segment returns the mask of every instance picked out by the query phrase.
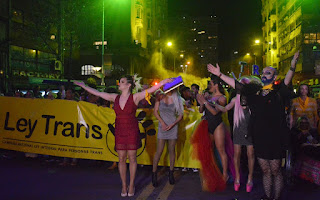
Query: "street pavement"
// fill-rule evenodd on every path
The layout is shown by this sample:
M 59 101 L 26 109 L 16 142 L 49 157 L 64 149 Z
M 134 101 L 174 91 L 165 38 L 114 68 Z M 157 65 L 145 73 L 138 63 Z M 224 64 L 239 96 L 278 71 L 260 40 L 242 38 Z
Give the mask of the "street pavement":
M 14 153 L 20 155 L 9 158 L 5 158 L 1 154 L 0 165 L 0 177 L 1 181 L 0 192 L 0 200 L 94 200 L 134 199 L 149 200 L 199 200 L 197 199 L 230 200 L 234 199 L 241 200 L 255 200 L 262 196 L 263 192 L 260 169 L 255 169 L 254 190 L 250 193 L 245 193 L 245 183 L 242 183 L 239 193 L 233 190 L 233 184 L 229 183 L 227 188 L 224 192 L 211 193 L 202 191 L 200 182 L 199 173 L 194 173 L 191 169 L 184 173 L 180 169 L 175 171 L 176 185 L 170 185 L 167 177 L 168 168 L 164 167 L 159 167 L 159 187 L 154 188 L 151 183 L 151 166 L 138 167 L 136 182 L 136 192 L 134 197 L 120 197 L 121 185 L 119 174 L 117 169 L 111 170 L 106 169 L 113 163 L 109 162 L 101 162 L 90 160 L 80 160 L 77 166 L 73 167 L 70 166 L 64 167 L 59 166 L 57 162 L 46 162 L 45 159 L 27 159 L 22 156 L 22 153 Z M 298 180 L 295 186 L 290 187 L 286 186 L 283 195 L 282 199 L 289 200 L 320 200 L 320 187 L 304 181 Z

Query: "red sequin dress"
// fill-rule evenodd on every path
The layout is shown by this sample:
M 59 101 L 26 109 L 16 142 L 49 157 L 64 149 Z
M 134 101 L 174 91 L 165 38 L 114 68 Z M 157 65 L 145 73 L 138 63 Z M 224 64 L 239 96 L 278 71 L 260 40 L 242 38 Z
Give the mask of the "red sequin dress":
M 137 106 L 134 102 L 133 98 L 133 94 L 131 94 L 128 99 L 122 111 L 119 103 L 120 95 L 117 96 L 114 103 L 114 110 L 116 114 L 115 127 L 115 138 L 116 150 L 136 150 L 140 147 L 139 130 L 138 121 L 135 115 L 136 115 Z

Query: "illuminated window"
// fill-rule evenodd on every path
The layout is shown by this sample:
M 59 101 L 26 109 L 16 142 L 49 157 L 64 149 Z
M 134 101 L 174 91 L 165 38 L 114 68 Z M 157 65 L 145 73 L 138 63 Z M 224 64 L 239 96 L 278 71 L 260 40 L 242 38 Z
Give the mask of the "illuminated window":
M 311 40 L 315 40 L 316 38 L 316 33 L 310 33 L 310 38 Z
M 139 6 L 137 9 L 137 14 L 136 18 L 142 18 L 141 15 L 141 8 Z
M 317 33 L 317 39 L 320 39 L 320 33 Z
M 309 40 L 304 40 L 305 45 L 306 44 L 309 44 Z
M 304 36 L 305 39 L 309 39 L 309 33 L 305 33 Z
M 81 71 L 81 75 L 89 75 L 94 73 L 94 69 L 93 71 L 94 66 L 92 65 L 84 65 L 83 67 L 82 65 Z
M 19 10 L 13 9 L 12 16 L 12 21 L 18 22 L 19 23 L 23 23 L 23 12 Z

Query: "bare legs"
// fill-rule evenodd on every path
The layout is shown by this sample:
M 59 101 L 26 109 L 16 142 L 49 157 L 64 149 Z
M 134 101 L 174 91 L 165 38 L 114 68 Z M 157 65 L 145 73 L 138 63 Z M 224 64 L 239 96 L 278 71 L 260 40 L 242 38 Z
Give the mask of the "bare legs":
M 126 167 L 127 151 L 125 150 L 117 150 L 119 158 L 119 162 L 118 167 L 120 175 L 120 176 L 122 183 L 122 193 L 127 193 L 127 188 L 126 177 L 127 165 Z
M 254 163 L 255 159 L 254 156 L 254 152 L 253 145 L 248 145 L 247 148 L 248 166 L 249 171 L 248 176 L 246 187 L 246 191 L 249 192 L 251 192 L 253 187 L 253 183 L 252 181 L 253 177 Z M 234 182 L 234 189 L 235 191 L 239 191 L 240 185 L 240 167 L 241 149 L 241 145 L 237 144 L 234 144 L 234 160 L 235 170 L 236 176 Z
M 129 161 L 130 180 L 130 181 L 128 194 L 129 193 L 134 193 L 134 183 L 137 167 L 136 154 L 136 150 L 117 150 L 119 157 L 119 163 L 118 168 L 120 173 L 120 177 L 122 182 L 122 193 L 127 193 L 126 170 L 127 172 L 126 160 L 128 155 Z
M 219 153 L 221 159 L 223 170 L 223 177 L 226 182 L 228 178 L 228 175 L 227 170 L 228 164 L 227 155 L 225 151 L 225 131 L 223 123 L 221 123 L 215 130 L 215 131 L 213 135 L 213 138 L 211 134 L 210 133 L 211 140 L 214 139 L 216 147 Z
M 235 170 L 236 176 L 234 182 L 236 183 L 240 183 L 240 165 L 241 149 L 241 145 L 235 144 L 234 145 L 234 160 Z
M 129 187 L 128 194 L 134 194 L 134 182 L 137 168 L 136 153 L 138 151 L 134 150 L 128 150 L 129 163 L 130 177 L 130 183 Z
M 247 148 L 248 165 L 248 168 L 249 170 L 247 183 L 251 183 L 250 182 L 252 183 L 253 177 L 254 166 L 255 162 L 254 151 L 253 145 L 248 145 Z
M 254 155 L 254 150 L 253 145 L 248 145 L 247 148 L 248 166 L 249 171 L 248 175 L 248 179 L 247 183 L 252 182 L 253 176 L 254 164 L 255 160 Z M 234 162 L 236 175 L 235 180 L 235 182 L 239 183 L 240 181 L 240 167 L 241 149 L 241 145 L 237 144 L 235 144 L 234 147 Z

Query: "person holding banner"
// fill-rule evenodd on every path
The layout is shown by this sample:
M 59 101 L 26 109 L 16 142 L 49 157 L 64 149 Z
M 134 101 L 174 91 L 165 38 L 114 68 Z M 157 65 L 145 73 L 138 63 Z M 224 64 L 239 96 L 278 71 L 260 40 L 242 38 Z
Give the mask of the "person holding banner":
M 250 126 L 249 134 L 251 132 L 253 139 L 254 150 L 263 173 L 263 183 L 265 195 L 260 199 L 270 199 L 272 192 L 271 186 L 274 185 L 275 194 L 274 198 L 279 200 L 283 185 L 283 178 L 281 172 L 281 159 L 283 156 L 284 151 L 287 146 L 289 137 L 289 131 L 286 123 L 285 112 L 285 101 L 290 97 L 290 91 L 288 87 L 294 75 L 299 55 L 299 50 L 293 57 L 290 68 L 281 84 L 277 88 L 273 84 L 277 77 L 277 70 L 272 67 L 268 67 L 264 68 L 261 77 L 264 87 L 256 93 L 247 96 L 247 102 L 251 111 Z M 208 63 L 207 67 L 208 71 L 217 76 L 241 93 L 245 89 L 246 85 L 240 83 L 234 79 L 221 73 L 219 65 L 214 66 Z M 272 180 L 272 176 L 274 176 L 274 181 Z
M 82 82 L 75 82 L 73 83 L 81 87 L 90 93 L 94 95 L 102 98 L 108 101 L 114 102 L 114 109 L 116 114 L 115 127 L 115 144 L 116 148 L 119 158 L 119 164 L 118 166 L 122 183 L 121 197 L 130 196 L 134 196 L 135 192 L 134 182 L 137 168 L 136 154 L 140 144 L 139 130 L 138 121 L 135 116 L 138 104 L 142 99 L 146 98 L 150 98 L 149 93 L 153 93 L 166 83 L 171 82 L 171 79 L 167 79 L 163 80 L 157 85 L 138 93 L 132 94 L 133 89 L 135 88 L 136 84 L 139 84 L 139 79 L 135 76 L 128 75 L 121 78 L 119 82 L 119 89 L 122 93 L 120 95 L 112 93 L 100 92 L 86 85 Z M 129 187 L 127 186 L 126 175 L 127 168 L 126 164 L 127 156 L 129 160 L 130 182 Z
M 175 158 L 175 147 L 178 135 L 178 123 L 183 119 L 183 115 L 184 109 L 182 100 L 176 89 L 174 89 L 164 95 L 161 95 L 162 98 L 157 98 L 154 108 L 154 114 L 156 118 L 157 118 L 159 122 L 157 138 L 158 138 L 157 143 L 157 150 L 153 160 L 152 181 L 153 186 L 156 187 L 158 186 L 157 177 L 157 169 L 158 163 L 163 152 L 166 141 L 168 142 L 168 149 L 170 160 L 169 182 L 172 186 L 175 183 L 174 176 L 173 177 Z

